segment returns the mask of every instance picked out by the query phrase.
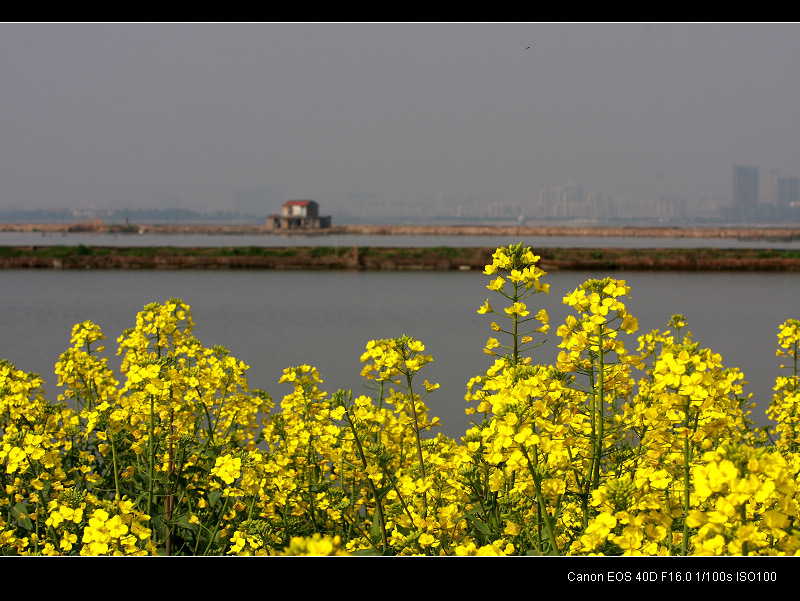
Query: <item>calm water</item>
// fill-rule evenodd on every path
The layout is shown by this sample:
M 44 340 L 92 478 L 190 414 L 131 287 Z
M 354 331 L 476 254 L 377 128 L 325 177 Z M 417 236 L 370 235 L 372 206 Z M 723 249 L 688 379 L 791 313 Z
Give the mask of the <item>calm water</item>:
M 489 280 L 478 272 L 136 271 L 70 271 L 0 270 L 1 291 L 0 355 L 21 369 L 42 374 L 49 395 L 58 394 L 53 368 L 59 354 L 68 348 L 71 326 L 88 318 L 100 325 L 107 338 L 111 366 L 118 370 L 115 340 L 125 328 L 135 326 L 135 315 L 147 303 L 179 296 L 191 305 L 196 324 L 195 334 L 206 346 L 222 345 L 250 366 L 249 385 L 266 390 L 278 401 L 291 389 L 278 381 L 285 367 L 310 363 L 319 369 L 328 393 L 341 388 L 363 392 L 359 358 L 368 340 L 409 334 L 423 341 L 435 359 L 419 376 L 442 385 L 426 399 L 434 415 L 441 417 L 446 435 L 461 436 L 469 423 L 463 412 L 467 380 L 490 366 L 490 359 L 481 350 L 491 332 L 488 318 L 475 311 L 492 294 L 485 287 Z M 633 290 L 626 306 L 639 320 L 641 334 L 656 328 L 664 329 L 671 314 L 686 314 L 695 340 L 721 354 L 725 365 L 742 369 L 759 404 L 755 419 L 762 423 L 780 361 L 775 357 L 778 325 L 789 318 L 800 318 L 797 274 L 613 272 L 614 277 L 627 280 Z M 555 331 L 569 311 L 561 304 L 561 298 L 587 279 L 610 274 L 591 272 L 556 272 L 545 277 L 551 285 L 551 295 L 537 295 L 530 308 L 550 311 L 552 334 L 533 356 L 538 363 L 552 363 L 558 352 Z M 627 348 L 636 350 L 635 337 L 627 337 Z
M 521 242 L 533 247 L 638 248 L 669 247 L 692 248 L 710 247 L 715 248 L 753 248 L 800 249 L 800 240 L 785 242 L 706 238 L 587 237 L 549 236 L 508 240 L 506 236 L 447 236 L 337 235 L 315 236 L 253 235 L 215 235 L 117 234 L 0 232 L 0 245 L 10 246 L 23 245 L 61 245 L 134 246 L 173 246 L 188 247 L 221 246 L 326 246 L 350 248 L 354 246 L 371 247 L 495 247 Z

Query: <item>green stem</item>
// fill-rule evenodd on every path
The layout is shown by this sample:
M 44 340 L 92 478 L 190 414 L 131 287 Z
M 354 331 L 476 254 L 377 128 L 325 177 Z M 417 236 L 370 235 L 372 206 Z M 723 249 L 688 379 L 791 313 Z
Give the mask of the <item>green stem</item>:
M 519 315 L 514 312 L 512 321 L 513 325 L 513 365 L 516 366 L 519 360 L 519 340 L 518 327 Z M 517 303 L 519 299 L 519 291 L 518 284 L 514 283 L 514 291 L 512 301 L 513 303 Z
M 597 435 L 595 451 L 595 459 L 593 479 L 593 485 L 595 489 L 599 488 L 600 482 L 600 469 L 604 431 L 604 355 L 602 333 L 602 326 L 598 325 L 596 332 L 599 350 L 598 363 L 597 385 L 595 394 L 596 398 L 597 424 Z
M 376 517 L 378 518 L 383 548 L 383 552 L 388 551 L 388 537 L 386 532 L 385 519 L 383 513 L 382 502 L 372 479 L 368 477 L 370 488 L 376 503 Z M 352 418 L 348 411 L 347 416 L 347 420 L 355 441 L 357 450 L 361 460 L 363 469 L 366 471 L 368 469 L 368 465 L 365 454 L 358 435 Z
M 746 503 L 743 503 L 740 507 L 740 518 L 742 522 L 742 526 L 747 524 L 747 518 Z M 742 542 L 742 555 L 746 557 L 749 553 L 749 550 L 747 541 Z
M 149 434 L 149 447 L 148 486 L 148 496 L 147 515 L 152 518 L 153 512 L 154 480 L 155 447 L 154 442 L 154 396 L 150 394 L 150 411 Z
M 594 359 L 592 356 L 591 366 L 588 372 L 590 390 L 589 397 L 590 406 L 589 408 L 590 430 L 590 456 L 589 467 L 584 482 L 583 492 L 588 499 L 592 489 L 593 477 L 595 469 L 595 464 L 599 462 L 599 458 L 596 453 L 597 445 L 597 411 L 596 407 L 597 403 L 595 374 L 594 365 Z
M 551 522 L 550 517 L 547 511 L 541 488 L 541 477 L 531 461 L 526 448 L 522 445 L 521 450 L 527 462 L 529 471 L 533 479 L 536 491 L 536 495 L 538 503 L 538 509 L 541 519 L 540 521 L 544 524 L 547 537 L 551 547 L 551 554 L 558 555 L 558 547 L 555 538 L 553 526 Z M 538 456 L 536 444 L 533 446 L 534 456 Z
M 413 429 L 415 436 L 418 461 L 419 461 L 422 480 L 426 482 L 427 480 L 421 444 L 419 425 L 417 415 L 414 396 L 412 386 L 412 377 L 409 371 L 405 371 L 407 386 L 412 411 Z M 423 513 L 422 517 L 426 519 L 428 508 L 426 491 L 422 493 L 423 506 Z
M 109 430 L 107 428 L 106 433 L 111 445 L 113 469 L 115 486 L 115 500 L 121 500 L 118 473 L 118 466 L 113 433 L 109 434 Z
M 686 557 L 688 549 L 688 527 L 687 520 L 690 507 L 690 445 L 689 436 L 690 414 L 690 400 L 688 396 L 686 398 L 686 404 L 684 412 L 684 428 L 685 432 L 684 441 L 684 463 L 683 468 L 684 484 L 683 515 L 684 519 L 683 526 L 683 534 L 681 544 L 681 555 Z
M 213 543 L 220 526 L 221 522 L 224 517 L 230 497 L 226 496 L 223 506 L 219 514 L 219 519 L 216 521 L 214 529 L 209 538 L 206 548 L 203 553 L 203 557 L 207 555 Z

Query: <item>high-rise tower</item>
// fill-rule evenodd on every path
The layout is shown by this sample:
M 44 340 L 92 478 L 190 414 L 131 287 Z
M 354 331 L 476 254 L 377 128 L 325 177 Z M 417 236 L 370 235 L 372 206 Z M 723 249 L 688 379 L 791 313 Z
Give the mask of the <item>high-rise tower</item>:
M 777 205 L 782 208 L 793 206 L 800 201 L 800 178 L 794 177 L 779 177 L 777 183 Z
M 738 208 L 755 208 L 759 200 L 759 168 L 751 166 L 733 166 L 733 207 Z

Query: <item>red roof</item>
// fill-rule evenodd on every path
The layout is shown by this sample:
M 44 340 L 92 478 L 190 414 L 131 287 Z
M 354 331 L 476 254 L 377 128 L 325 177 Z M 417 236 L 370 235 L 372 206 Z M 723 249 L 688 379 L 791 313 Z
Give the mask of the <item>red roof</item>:
M 284 206 L 305 206 L 309 204 L 310 203 L 315 202 L 312 200 L 290 200 L 286 202 L 285 201 Z

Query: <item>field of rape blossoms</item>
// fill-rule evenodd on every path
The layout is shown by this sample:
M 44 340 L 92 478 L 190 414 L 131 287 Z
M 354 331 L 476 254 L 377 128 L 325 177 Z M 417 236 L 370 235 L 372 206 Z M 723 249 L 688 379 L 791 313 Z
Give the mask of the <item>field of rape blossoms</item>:
M 310 365 L 287 367 L 281 380 L 294 388 L 277 406 L 267 392 L 248 389 L 245 365 L 220 346 L 208 347 L 194 337 L 190 307 L 179 298 L 146 306 L 116 341 L 122 360 L 119 376 L 109 369 L 101 329 L 89 321 L 74 326 L 71 344 L 54 367 L 60 393 L 54 402 L 46 398 L 43 379 L 0 360 L 0 555 L 444 555 L 800 555 L 799 501 L 800 385 L 797 368 L 800 320 L 789 319 L 777 327 L 777 354 L 784 363 L 767 413 L 772 425 L 756 429 L 749 415 L 755 404 L 742 393 L 743 374 L 692 338 L 686 319 L 676 314 L 664 328 L 643 333 L 623 302 L 631 290 L 622 279 L 593 279 L 562 295 L 573 311 L 563 324 L 551 325 L 546 311 L 536 309 L 536 295 L 551 293 L 535 254 L 520 244 L 497 249 L 487 269 L 489 297 L 477 310 L 489 331 L 486 371 L 468 381 L 465 408 L 473 424 L 458 441 L 439 434 L 425 401 L 439 386 L 426 380 L 425 367 L 431 360 L 422 341 L 407 336 L 366 342 L 357 391 L 366 379 L 372 393 L 322 392 L 320 374 Z

